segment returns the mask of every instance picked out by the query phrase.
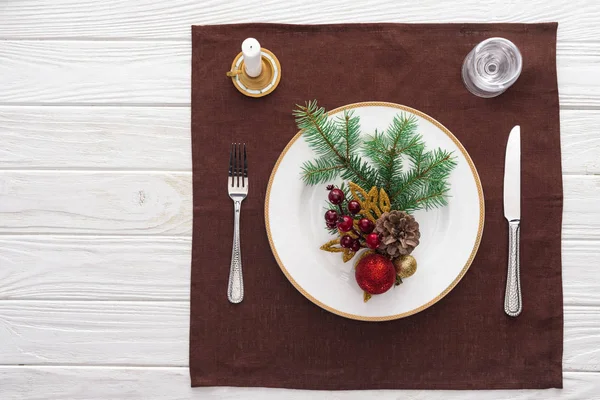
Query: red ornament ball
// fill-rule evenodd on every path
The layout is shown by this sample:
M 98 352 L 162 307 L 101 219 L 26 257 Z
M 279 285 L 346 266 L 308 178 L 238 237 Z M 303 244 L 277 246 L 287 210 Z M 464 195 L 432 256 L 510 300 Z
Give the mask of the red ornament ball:
M 364 233 L 370 234 L 369 233 L 373 232 L 375 226 L 373 222 L 366 218 L 363 218 L 359 220 L 358 225 L 359 229 Z
M 365 240 L 367 245 L 370 249 L 376 249 L 379 247 L 380 243 L 380 239 L 378 234 L 376 233 L 371 233 L 366 236 Z
M 396 280 L 396 271 L 392 262 L 387 258 L 378 254 L 369 254 L 361 259 L 356 266 L 355 277 L 358 284 L 361 289 L 370 294 L 380 294 L 389 290 L 394 284 Z
M 352 244 L 354 243 L 354 239 L 348 235 L 345 235 L 341 237 L 340 242 L 341 247 L 346 248 L 351 248 Z
M 336 189 L 333 189 L 329 192 L 328 197 L 329 201 L 333 204 L 338 205 L 342 203 L 345 197 L 343 191 L 339 189 L 335 188 Z
M 337 224 L 339 230 L 343 232 L 347 232 L 351 230 L 353 227 L 353 219 L 349 216 L 343 216 L 341 221 Z
M 361 209 L 361 206 L 359 202 L 355 200 L 350 200 L 352 201 L 348 202 L 348 209 L 350 213 L 355 214 L 359 213 Z
M 325 218 L 326 222 L 333 222 L 333 223 L 337 222 L 338 218 L 338 213 L 334 210 L 328 210 L 325 214 Z

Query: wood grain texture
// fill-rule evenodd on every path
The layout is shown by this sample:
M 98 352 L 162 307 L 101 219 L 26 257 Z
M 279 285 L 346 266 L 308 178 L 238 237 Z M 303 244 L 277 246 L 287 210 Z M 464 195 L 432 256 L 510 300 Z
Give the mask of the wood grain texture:
M 367 399 L 390 400 L 491 400 L 495 399 L 532 400 L 560 400 L 597 399 L 596 393 L 600 392 L 600 374 L 580 372 L 564 372 L 564 389 L 513 391 L 500 390 L 460 391 L 401 391 L 397 390 L 357 391 L 339 391 L 333 392 L 256 388 L 212 387 L 192 389 L 189 385 L 189 373 L 187 368 L 127 368 L 112 367 L 108 368 L 38 367 L 0 367 L 0 394 L 3 400 L 195 400 L 301 400 L 309 399 L 320 400 L 363 400 Z
M 163 301 L 174 300 L 189 301 L 191 239 L 187 237 L 147 237 L 59 236 L 35 235 L 31 236 L 0 236 L 0 300 L 111 300 L 115 301 L 132 300 Z M 597 278 L 600 261 L 600 240 L 571 240 L 566 237 L 563 246 L 563 279 L 564 301 L 568 306 L 584 305 L 600 307 L 600 282 Z
M 182 170 L 191 171 L 190 114 L 189 107 L 178 108 L 142 107 L 100 107 L 6 106 L 0 108 L 0 135 L 2 142 L 0 153 L 0 169 L 101 169 L 124 170 L 132 169 L 149 170 Z
M 191 238 L 154 238 L 63 236 L 34 236 L 0 237 L 0 299 L 92 300 L 189 300 L 191 253 Z
M 5 1 L 1 8 L 3 20 L 0 26 L 0 38 L 169 38 L 185 40 L 189 38 L 190 24 L 214 24 L 256 22 L 307 23 L 313 24 L 351 22 L 522 22 L 561 21 L 560 34 L 563 39 L 576 40 L 596 40 L 600 35 L 600 4 L 594 1 L 574 0 L 567 2 L 540 0 L 519 1 L 493 0 L 482 2 L 475 0 L 463 0 L 458 4 L 452 1 L 424 0 L 409 3 L 390 0 L 374 0 L 367 3 L 356 1 L 341 3 L 335 0 L 282 1 L 278 0 L 232 0 L 225 2 L 217 0 L 205 0 L 200 4 L 193 0 L 173 0 L 165 3 L 157 0 L 146 0 L 131 2 L 112 0 L 99 2 L 90 0 L 56 0 L 50 5 L 44 0 Z
M 89 170 L 93 169 L 179 171 L 191 171 L 190 118 L 190 107 L 122 107 L 0 106 L 0 134 L 3 146 L 0 150 L 0 169 L 70 169 Z M 562 167 L 565 174 L 600 174 L 600 110 L 561 110 Z M 290 124 L 294 122 L 290 113 Z
M 563 110 L 560 112 L 561 124 L 561 141 L 562 163 L 563 173 L 570 174 L 600 174 L 600 112 L 593 110 Z
M 25 233 L 88 233 L 126 235 L 135 234 L 190 235 L 192 226 L 192 208 L 191 173 L 172 173 L 66 172 L 59 175 L 52 171 L 30 172 L 11 171 L 0 174 L 0 233 L 14 232 Z
M 557 69 L 560 104 L 561 108 L 568 107 L 572 108 L 579 107 L 600 107 L 600 92 L 595 86 L 597 80 L 590 78 L 600 70 L 600 42 L 588 43 L 565 43 L 559 41 L 557 45 Z
M 83 103 L 108 104 L 112 103 L 133 104 L 190 105 L 191 52 L 189 43 L 161 41 L 151 42 L 57 41 L 0 41 L 0 85 L 3 89 L 0 93 L 0 103 Z
M 0 304 L 0 357 L 2 364 L 48 365 L 113 365 L 140 366 L 188 366 L 189 302 L 71 301 L 36 301 L 2 300 Z M 565 324 L 564 371 L 600 371 L 600 307 L 565 306 Z
M 192 223 L 192 200 L 191 173 L 183 172 L 172 173 L 156 172 L 104 172 L 70 171 L 58 175 L 52 171 L 6 171 L 0 175 L 0 234 L 23 233 L 52 233 L 71 234 L 76 233 L 110 235 L 191 235 Z M 597 206 L 597 200 L 600 196 L 600 176 L 565 175 L 564 180 L 564 208 L 563 237 L 575 239 L 582 237 L 600 239 L 600 210 Z
M 63 301 L 59 302 L 17 301 L 0 301 L 0 358 L 2 364 L 132 365 L 188 366 L 189 304 L 185 302 L 129 302 Z
M 105 104 L 190 106 L 191 51 L 189 42 L 159 41 L 56 41 L 6 40 L 0 42 L 0 104 L 72 104 Z M 600 74 L 595 73 L 600 67 L 600 46 L 599 42 L 591 43 L 560 42 L 558 46 L 557 64 L 561 107 L 573 108 L 578 107 L 600 107 Z
M 597 224 L 600 224 L 600 208 L 598 205 L 598 199 L 600 199 L 600 176 L 563 176 L 564 201 L 563 214 L 563 239 L 569 238 L 600 239 L 600 230 Z

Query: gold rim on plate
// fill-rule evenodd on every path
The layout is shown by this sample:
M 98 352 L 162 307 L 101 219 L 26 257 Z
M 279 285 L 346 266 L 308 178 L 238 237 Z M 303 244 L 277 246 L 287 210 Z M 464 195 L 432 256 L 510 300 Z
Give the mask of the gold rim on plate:
M 430 122 L 444 132 L 456 145 L 468 163 L 474 178 L 477 187 L 480 211 L 478 231 L 474 245 L 466 264 L 452 283 L 434 299 L 423 305 L 414 309 L 400 314 L 378 317 L 367 317 L 343 312 L 326 305 L 309 294 L 296 282 L 287 270 L 280 259 L 272 239 L 269 218 L 269 203 L 272 184 L 281 162 L 290 148 L 303 135 L 301 130 L 290 140 L 280 155 L 272 171 L 267 188 L 265 202 L 265 215 L 266 231 L 271 249 L 276 260 L 283 273 L 296 289 L 312 302 L 322 308 L 337 315 L 356 320 L 381 322 L 403 318 L 420 312 L 436 303 L 448 294 L 458 283 L 463 277 L 469 268 L 477 252 L 481 239 L 483 230 L 485 213 L 483 191 L 479 175 L 471 158 L 466 150 L 457 138 L 443 125 L 428 115 L 410 107 L 388 102 L 359 102 L 340 107 L 328 112 L 329 116 L 345 110 L 363 107 L 371 107 L 378 106 L 395 108 L 412 113 Z

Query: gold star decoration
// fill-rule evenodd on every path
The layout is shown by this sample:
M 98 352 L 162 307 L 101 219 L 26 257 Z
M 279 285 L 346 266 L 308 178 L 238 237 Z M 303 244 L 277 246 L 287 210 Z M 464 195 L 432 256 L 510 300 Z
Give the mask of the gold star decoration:
M 391 207 L 389 197 L 383 188 L 379 189 L 374 186 L 368 192 L 353 182 L 349 182 L 349 187 L 354 200 L 358 201 L 361 207 L 359 213 L 375 223 L 382 213 L 391 211 Z
M 344 263 L 352 259 L 356 253 L 350 250 L 351 249 L 342 248 L 340 244 L 340 237 L 329 241 L 320 247 L 321 250 L 334 253 L 339 253 L 337 252 L 343 253 L 342 258 Z

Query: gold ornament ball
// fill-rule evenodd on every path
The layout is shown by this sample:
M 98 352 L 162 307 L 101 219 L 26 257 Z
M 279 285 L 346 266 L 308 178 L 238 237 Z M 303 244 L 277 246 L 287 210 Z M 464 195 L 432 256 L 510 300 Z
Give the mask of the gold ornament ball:
M 405 255 L 400 257 L 399 257 L 394 260 L 394 265 L 398 276 L 403 279 L 412 276 L 416 272 L 417 268 L 417 264 L 416 260 L 413 256 L 409 255 Z

